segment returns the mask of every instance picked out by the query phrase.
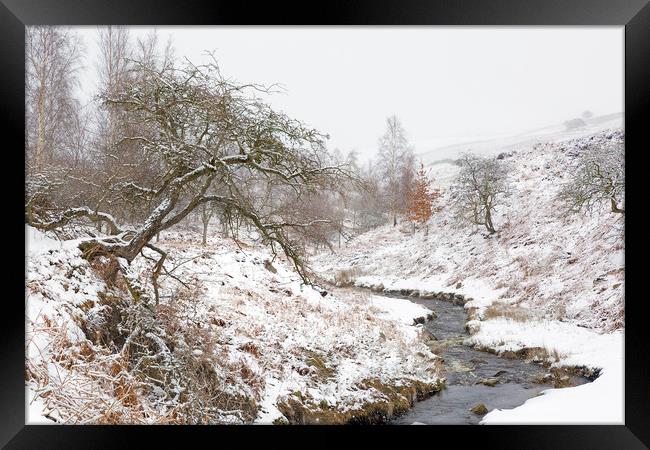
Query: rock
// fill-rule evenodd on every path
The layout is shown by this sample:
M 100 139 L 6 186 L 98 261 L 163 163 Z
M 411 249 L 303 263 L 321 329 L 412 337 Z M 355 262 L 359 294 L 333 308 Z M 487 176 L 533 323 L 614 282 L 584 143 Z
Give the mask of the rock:
M 504 370 L 501 370 L 499 371 L 493 375 L 493 377 L 497 377 L 506 373 L 508 372 Z
M 226 323 L 223 319 L 219 318 L 212 318 L 211 323 L 217 326 L 222 327 L 226 325 Z
M 456 285 L 456 289 L 460 289 L 462 286 L 462 282 L 459 281 Z
M 427 321 L 431 321 L 432 320 L 437 319 L 437 316 L 438 317 L 436 313 L 432 311 L 431 313 L 426 316 Z
M 423 291 L 425 292 L 420 292 L 420 298 L 425 299 L 432 299 L 436 297 L 436 294 L 433 292 Z
M 491 378 L 487 379 L 483 379 L 479 381 L 479 384 L 482 384 L 489 387 L 494 387 L 498 383 L 498 379 L 494 378 Z
M 600 283 L 606 280 L 605 279 L 605 278 L 601 276 L 600 276 L 593 280 L 593 286 L 595 286 Z
M 416 317 L 418 318 L 414 318 L 414 325 L 420 324 L 424 324 L 426 320 L 425 317 Z
M 480 322 L 477 320 L 471 320 L 466 322 L 465 327 L 466 331 L 471 335 L 474 334 L 480 330 Z
M 436 341 L 438 340 L 436 336 L 428 330 L 427 329 L 423 329 L 422 332 L 422 336 L 424 341 L 427 342 L 432 341 Z
M 275 274 L 278 272 L 272 264 L 270 260 L 266 259 L 264 262 L 264 267 L 269 271 Z
M 410 293 L 410 297 L 418 297 L 420 296 L 420 292 L 418 290 L 414 290 Z
M 470 411 L 478 415 L 483 415 L 487 414 L 488 411 L 486 406 L 482 403 L 478 403 L 478 404 L 471 408 Z

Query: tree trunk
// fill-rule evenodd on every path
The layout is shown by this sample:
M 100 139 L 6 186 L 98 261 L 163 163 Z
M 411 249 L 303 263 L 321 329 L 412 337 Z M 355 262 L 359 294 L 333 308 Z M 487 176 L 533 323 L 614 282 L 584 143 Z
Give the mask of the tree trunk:
M 495 230 L 492 222 L 491 213 L 489 208 L 486 208 L 485 223 L 485 225 L 487 229 L 490 233 L 495 233 Z
M 34 223 L 34 217 L 33 206 L 30 201 L 30 203 L 28 204 L 27 211 L 27 215 L 29 225 Z
M 206 246 L 207 244 L 207 235 L 208 225 L 208 221 L 204 221 L 203 224 L 203 231 L 202 242 L 202 246 Z
M 619 208 L 615 199 L 613 198 L 611 198 L 611 211 L 615 213 L 625 214 L 624 213 L 624 209 Z
M 38 132 L 37 145 L 35 157 L 35 165 L 37 172 L 40 172 L 43 163 L 45 148 L 45 104 L 44 95 L 45 97 L 44 88 L 42 84 L 39 89 L 38 102 Z

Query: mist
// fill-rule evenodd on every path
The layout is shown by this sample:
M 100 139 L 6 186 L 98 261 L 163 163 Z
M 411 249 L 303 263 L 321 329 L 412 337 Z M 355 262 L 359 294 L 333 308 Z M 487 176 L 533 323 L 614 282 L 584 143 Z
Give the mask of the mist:
M 346 152 L 356 149 L 362 159 L 373 157 L 377 150 L 377 140 L 384 130 L 386 117 L 392 114 L 399 116 L 417 153 L 431 153 L 433 149 L 454 143 L 507 136 L 532 129 L 561 123 L 588 110 L 597 115 L 623 111 L 623 27 L 241 27 L 211 27 L 156 27 L 161 41 L 172 39 L 178 57 L 186 57 L 195 62 L 206 61 L 205 51 L 213 51 L 224 73 L 237 81 L 282 85 L 283 92 L 270 96 L 269 103 L 329 135 L 328 147 Z M 78 27 L 87 47 L 87 62 L 82 80 L 83 95 L 89 99 L 96 89 L 96 27 Z M 152 31 L 153 27 L 131 27 L 133 37 Z

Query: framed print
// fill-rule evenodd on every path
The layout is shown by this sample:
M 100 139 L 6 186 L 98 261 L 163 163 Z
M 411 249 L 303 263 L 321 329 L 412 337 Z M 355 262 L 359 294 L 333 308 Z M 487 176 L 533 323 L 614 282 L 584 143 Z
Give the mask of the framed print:
M 467 444 L 501 448 L 646 448 L 650 441 L 643 295 L 631 295 L 642 265 L 633 260 L 639 246 L 625 247 L 636 227 L 626 214 L 628 183 L 642 180 L 647 104 L 650 7 L 643 1 L 572 0 L 558 4 L 522 0 L 437 2 L 351 2 L 300 9 L 270 3 L 73 1 L 49 2 L 2 0 L 3 107 L 7 163 L 5 243 L 17 244 L 5 260 L 9 311 L 3 327 L 2 444 L 9 448 L 109 448 L 186 441 L 186 436 L 245 441 L 258 432 L 278 441 L 313 446 L 314 436 L 357 435 L 369 440 L 412 434 L 428 443 L 439 433 Z M 632 217 L 639 215 L 640 189 L 632 189 Z

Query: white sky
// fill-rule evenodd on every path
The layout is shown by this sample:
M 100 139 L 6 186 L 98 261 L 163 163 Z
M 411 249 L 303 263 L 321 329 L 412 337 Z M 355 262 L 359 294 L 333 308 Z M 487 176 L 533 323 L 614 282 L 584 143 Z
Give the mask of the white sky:
M 203 61 L 203 50 L 214 50 L 224 74 L 241 82 L 282 83 L 287 93 L 273 95 L 268 101 L 275 107 L 330 135 L 329 147 L 348 151 L 356 148 L 364 159 L 376 153 L 378 137 L 383 133 L 386 116 L 399 115 L 416 152 L 424 152 L 453 138 L 483 138 L 514 133 L 563 122 L 589 109 L 597 115 L 623 111 L 623 27 L 231 27 L 157 27 L 162 42 L 172 35 L 177 56 L 186 56 L 196 62 Z M 96 27 L 77 28 L 83 36 L 88 50 L 88 60 L 82 81 L 87 96 L 96 89 Z M 146 33 L 151 27 L 132 27 L 134 36 Z

